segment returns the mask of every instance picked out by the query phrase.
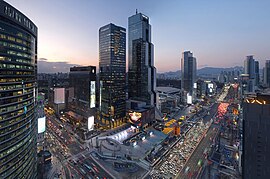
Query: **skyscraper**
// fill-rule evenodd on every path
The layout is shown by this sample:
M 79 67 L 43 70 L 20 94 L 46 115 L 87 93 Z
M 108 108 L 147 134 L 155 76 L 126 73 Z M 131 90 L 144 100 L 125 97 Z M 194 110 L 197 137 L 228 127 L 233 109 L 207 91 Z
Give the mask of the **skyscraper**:
M 148 17 L 141 13 L 137 13 L 129 18 L 128 21 L 128 58 L 129 62 L 128 67 L 128 93 L 129 99 L 141 101 L 146 102 L 147 106 L 148 105 L 156 106 L 156 69 L 154 66 L 154 46 L 151 42 L 151 26 L 149 23 L 149 17 Z
M 264 84 L 268 87 L 270 87 L 270 60 L 266 60 L 264 70 Z
M 187 95 L 190 96 L 192 96 L 193 101 L 195 97 L 196 96 L 194 88 L 194 83 L 196 82 L 197 74 L 197 66 L 196 59 L 197 58 L 193 57 L 193 53 L 189 51 L 186 51 L 182 53 L 181 64 L 181 88 L 183 89 L 184 93 L 183 92 L 184 101 L 187 102 Z
M 259 65 L 259 61 L 255 61 L 255 86 L 258 86 L 260 81 Z
M 37 28 L 34 23 L 19 11 L 4 1 L 0 1 L 0 178 L 37 178 L 37 116 L 36 112 L 37 82 Z
M 247 56 L 245 61 L 244 62 L 244 73 L 249 75 L 249 80 L 247 82 L 247 92 L 254 92 L 255 88 L 254 89 L 256 81 L 255 78 L 256 80 L 255 69 L 255 61 L 253 57 L 253 55 L 249 55 L 251 56 Z
M 126 72 L 126 29 L 122 27 L 113 24 L 109 24 L 104 26 L 99 29 L 99 65 L 100 75 L 99 73 L 100 81 L 100 122 L 107 125 L 111 128 L 119 126 L 124 120 L 126 113 L 126 92 L 125 88 L 126 82 L 125 78 Z
M 270 135 L 269 131 L 270 125 L 270 95 L 257 94 L 257 97 L 247 98 L 243 104 L 243 158 L 243 163 L 242 167 L 243 171 L 243 179 L 262 179 L 270 177 L 270 168 L 269 164 L 270 152 L 269 154 L 270 148 L 270 141 L 269 143 Z
M 251 56 L 247 56 L 245 61 L 244 62 L 244 72 L 245 74 L 249 74 L 249 78 L 251 79 L 255 79 L 255 61 L 253 57 L 253 55 L 249 55 Z

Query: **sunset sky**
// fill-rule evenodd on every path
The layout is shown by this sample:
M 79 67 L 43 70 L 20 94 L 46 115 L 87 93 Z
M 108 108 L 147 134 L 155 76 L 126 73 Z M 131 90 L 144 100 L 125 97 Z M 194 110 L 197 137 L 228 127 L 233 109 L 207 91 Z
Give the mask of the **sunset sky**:
M 155 47 L 155 65 L 158 72 L 175 71 L 180 69 L 180 63 L 181 53 L 185 50 L 191 50 L 197 59 L 198 69 L 207 66 L 221 67 L 242 66 L 246 55 L 254 55 L 256 59 L 260 61 L 260 66 L 263 67 L 266 59 L 270 59 L 270 0 L 196 0 L 192 1 L 188 0 L 91 0 L 9 0 L 6 1 L 15 7 L 31 19 L 38 27 L 38 57 L 46 59 L 51 66 L 62 64 L 52 62 L 63 62 L 81 65 L 98 65 L 98 29 L 102 26 L 112 22 L 117 25 L 127 28 L 128 21 L 128 17 L 134 14 L 136 9 L 149 17 L 152 28 L 152 41 Z

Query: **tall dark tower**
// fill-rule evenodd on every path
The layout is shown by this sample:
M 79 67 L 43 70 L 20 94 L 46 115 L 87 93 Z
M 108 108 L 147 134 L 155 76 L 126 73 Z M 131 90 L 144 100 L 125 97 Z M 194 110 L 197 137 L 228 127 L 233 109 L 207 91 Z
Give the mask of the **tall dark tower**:
M 7 3 L 3 1 L 0 1 L 0 178 L 37 178 L 37 112 L 36 114 L 37 96 L 37 28 L 34 23 L 18 10 Z
M 128 65 L 128 91 L 129 99 L 141 101 L 146 102 L 147 106 L 148 105 L 156 106 L 156 69 L 154 66 L 154 46 L 151 42 L 151 26 L 149 23 L 149 18 L 143 14 L 135 12 L 137 13 L 129 18 L 128 21 L 128 55 L 129 64 Z
M 264 179 L 270 177 L 270 168 L 269 164 L 270 152 L 269 154 L 270 148 L 270 141 L 269 143 L 270 135 L 269 131 L 270 125 L 270 94 L 257 94 L 257 96 L 248 97 L 244 100 L 243 105 L 243 155 L 242 159 L 243 165 L 242 164 L 243 174 L 243 179 Z
M 183 98 L 185 102 L 189 102 L 189 99 L 188 101 L 187 96 L 192 96 L 192 100 L 194 100 L 196 96 L 196 91 L 194 88 L 194 83 L 196 82 L 197 74 L 197 66 L 196 59 L 197 58 L 193 57 L 193 53 L 189 51 L 186 51 L 182 53 L 181 64 L 181 87 L 183 90 Z
M 125 91 L 126 82 L 125 78 L 126 74 L 126 29 L 122 27 L 117 26 L 113 24 L 109 24 L 104 26 L 99 29 L 99 66 L 100 74 L 99 72 L 100 82 L 100 103 L 99 107 L 100 115 L 100 122 L 112 128 L 121 125 L 124 121 L 126 113 L 126 89 Z

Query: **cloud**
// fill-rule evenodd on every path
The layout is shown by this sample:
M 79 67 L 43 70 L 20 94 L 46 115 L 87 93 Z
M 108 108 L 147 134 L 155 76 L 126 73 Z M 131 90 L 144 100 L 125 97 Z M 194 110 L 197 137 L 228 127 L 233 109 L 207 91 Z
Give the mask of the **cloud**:
M 65 73 L 70 71 L 70 67 L 76 66 L 80 66 L 82 65 L 75 64 L 71 64 L 67 62 L 50 62 L 46 59 L 44 58 L 40 58 L 37 63 L 38 69 L 38 73 L 54 73 L 63 72 Z
M 49 61 L 45 58 L 39 58 L 38 61 Z

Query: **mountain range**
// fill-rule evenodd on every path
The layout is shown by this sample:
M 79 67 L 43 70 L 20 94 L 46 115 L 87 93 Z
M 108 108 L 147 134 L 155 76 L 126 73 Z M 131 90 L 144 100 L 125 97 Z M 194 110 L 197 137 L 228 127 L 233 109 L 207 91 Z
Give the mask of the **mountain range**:
M 224 68 L 216 67 L 205 67 L 197 70 L 197 75 L 200 76 L 215 76 L 219 75 L 222 71 L 243 71 L 243 67 L 239 66 L 235 66 L 235 67 Z M 181 71 L 179 69 L 178 71 L 171 72 L 173 71 L 168 72 L 160 73 L 157 74 L 157 78 L 161 78 L 162 76 L 167 78 L 176 79 L 180 79 L 181 75 Z

